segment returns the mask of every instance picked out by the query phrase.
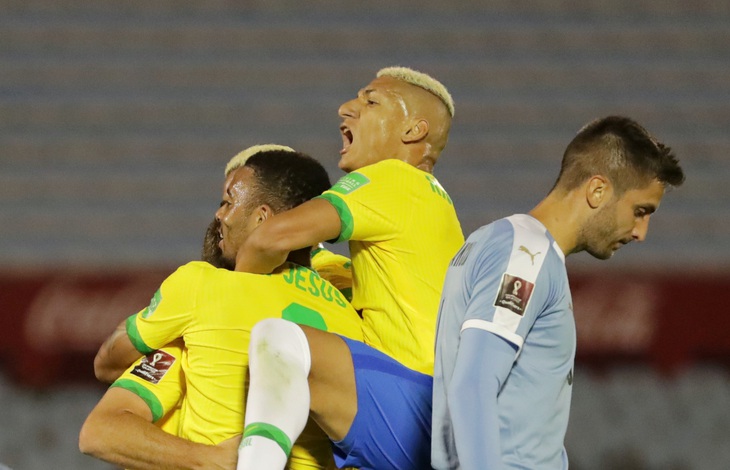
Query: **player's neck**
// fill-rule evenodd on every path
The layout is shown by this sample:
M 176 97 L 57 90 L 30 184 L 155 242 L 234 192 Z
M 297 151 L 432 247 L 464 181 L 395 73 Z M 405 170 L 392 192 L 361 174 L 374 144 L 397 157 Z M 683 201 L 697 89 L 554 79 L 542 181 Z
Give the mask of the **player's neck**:
M 413 166 L 422 171 L 432 174 L 437 158 L 424 151 L 426 150 L 415 146 L 411 148 L 409 147 L 404 148 L 404 152 L 399 159 Z
M 301 249 L 290 252 L 288 256 L 286 261 L 294 263 L 306 267 L 310 267 L 311 263 L 311 247 Z
M 576 209 L 576 205 L 572 200 L 572 194 L 560 195 L 552 192 L 528 213 L 543 224 L 557 243 L 564 255 L 568 255 L 574 252 L 577 246 L 578 233 L 582 216 Z

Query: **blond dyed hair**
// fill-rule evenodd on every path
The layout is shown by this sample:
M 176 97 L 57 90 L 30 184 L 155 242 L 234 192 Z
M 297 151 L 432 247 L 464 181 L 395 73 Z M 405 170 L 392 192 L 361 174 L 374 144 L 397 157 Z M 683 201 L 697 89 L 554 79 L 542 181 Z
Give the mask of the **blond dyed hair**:
M 227 176 L 233 171 L 240 167 L 244 166 L 247 160 L 252 156 L 258 153 L 272 151 L 282 151 L 295 152 L 294 149 L 287 146 L 275 144 L 264 144 L 260 145 L 254 145 L 240 152 L 231 159 L 226 166 L 225 171 L 225 176 Z
M 377 77 L 388 76 L 408 83 L 421 88 L 429 92 L 439 98 L 447 108 L 451 117 L 455 115 L 455 109 L 453 99 L 445 86 L 440 82 L 427 74 L 405 67 L 395 66 L 381 69 L 377 74 Z

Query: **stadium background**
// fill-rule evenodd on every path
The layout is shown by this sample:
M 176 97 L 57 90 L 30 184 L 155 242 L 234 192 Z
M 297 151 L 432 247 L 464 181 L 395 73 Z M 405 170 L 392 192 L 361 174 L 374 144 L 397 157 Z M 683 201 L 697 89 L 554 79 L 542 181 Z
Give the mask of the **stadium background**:
M 0 406 L 0 461 L 17 470 L 110 468 L 77 453 L 77 429 L 104 389 L 93 383 L 90 359 L 99 343 L 120 319 L 146 305 L 158 282 L 176 266 L 198 256 L 203 231 L 217 206 L 224 164 L 239 150 L 255 143 L 285 143 L 320 158 L 335 180 L 340 142 L 336 110 L 382 67 L 401 64 L 432 73 L 448 86 L 458 106 L 450 142 L 435 172 L 455 202 L 466 233 L 498 217 L 528 210 L 551 188 L 564 147 L 583 123 L 606 114 L 631 115 L 676 150 L 689 177 L 683 189 L 669 194 L 651 224 L 648 243 L 628 245 L 606 264 L 581 254 L 569 259 L 579 334 L 579 354 L 568 443 L 572 469 L 730 469 L 730 318 L 730 4 L 719 0 L 441 1 L 374 0 L 366 2 L 268 0 L 264 1 L 174 1 L 1 0 L 0 5 Z

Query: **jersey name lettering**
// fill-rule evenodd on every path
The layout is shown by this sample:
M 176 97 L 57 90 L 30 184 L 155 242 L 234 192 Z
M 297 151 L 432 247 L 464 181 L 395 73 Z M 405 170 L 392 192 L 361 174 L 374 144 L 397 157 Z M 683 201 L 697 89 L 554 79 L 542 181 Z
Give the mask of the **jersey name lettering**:
M 299 266 L 295 267 L 289 267 L 288 272 L 284 273 L 283 278 L 287 283 L 293 285 L 300 290 L 304 291 L 315 297 L 320 297 L 329 302 L 333 302 L 339 306 L 344 308 L 347 304 L 341 292 L 318 275 L 315 271 Z

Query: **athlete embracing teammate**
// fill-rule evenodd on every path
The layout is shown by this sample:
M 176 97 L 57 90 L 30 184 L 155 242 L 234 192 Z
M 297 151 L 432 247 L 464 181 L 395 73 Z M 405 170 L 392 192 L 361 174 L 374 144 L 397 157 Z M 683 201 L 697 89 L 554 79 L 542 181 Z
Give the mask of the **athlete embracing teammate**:
M 236 269 L 264 274 L 281 264 L 289 251 L 327 241 L 349 241 L 353 272 L 353 306 L 363 315 L 363 343 L 282 320 L 262 321 L 253 329 L 250 347 L 250 383 L 244 435 L 239 454 L 239 469 L 284 469 L 290 447 L 311 415 L 334 443 L 337 466 L 370 469 L 430 469 L 431 401 L 435 330 L 440 296 L 448 263 L 465 240 L 451 200 L 431 172 L 446 143 L 454 109 L 452 99 L 442 84 L 422 73 L 405 68 L 386 68 L 352 100 L 341 106 L 343 145 L 339 167 L 349 173 L 321 196 L 276 216 L 256 229 L 238 253 Z

